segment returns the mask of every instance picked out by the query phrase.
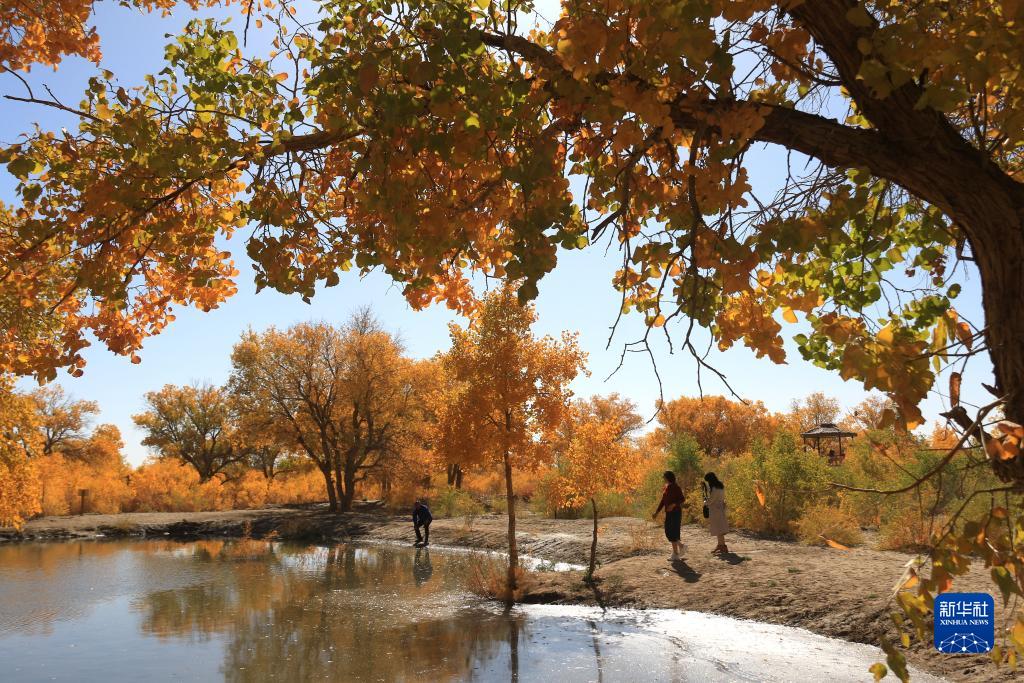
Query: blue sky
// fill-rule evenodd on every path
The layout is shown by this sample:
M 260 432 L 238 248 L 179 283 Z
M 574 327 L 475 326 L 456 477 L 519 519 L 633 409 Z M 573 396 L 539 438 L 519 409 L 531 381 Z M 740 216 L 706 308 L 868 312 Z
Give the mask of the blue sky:
M 178 308 L 176 321 L 161 335 L 147 341 L 138 366 L 95 345 L 84 353 L 88 363 L 84 377 L 74 379 L 63 374 L 57 381 L 76 397 L 98 401 L 102 411 L 98 421 L 115 423 L 123 432 L 128 460 L 137 465 L 147 456 L 130 416 L 141 411 L 143 394 L 169 383 L 181 384 L 196 381 L 222 382 L 228 377 L 230 349 L 247 327 L 287 326 L 300 321 L 322 320 L 341 324 L 354 309 L 369 304 L 387 327 L 401 335 L 411 356 L 427 357 L 448 346 L 447 324 L 457 319 L 442 306 L 414 312 L 387 277 L 377 273 L 364 278 L 346 272 L 339 286 L 320 291 L 309 306 L 297 298 L 266 290 L 256 295 L 242 241 L 244 230 L 230 243 L 240 272 L 238 295 L 210 314 Z M 604 379 L 617 367 L 624 343 L 643 336 L 642 317 L 625 316 L 609 348 L 605 345 L 620 302 L 610 283 L 620 255 L 594 247 L 579 252 L 561 252 L 558 268 L 540 284 L 538 332 L 556 334 L 566 329 L 579 331 L 583 348 L 589 353 L 591 377 L 577 379 L 573 389 L 580 395 L 616 392 L 634 399 L 648 417 L 660 392 L 650 359 L 645 354 L 627 354 L 624 366 L 609 380 Z M 775 365 L 741 348 L 712 353 L 708 360 L 725 373 L 735 390 L 746 399 L 763 401 L 771 410 L 785 411 L 792 400 L 818 390 L 835 397 L 848 409 L 867 397 L 861 386 L 804 362 L 792 343 L 787 342 L 788 365 Z M 97 19 L 104 53 L 103 67 L 112 70 L 125 86 L 140 83 L 144 74 L 161 70 L 166 33 L 177 33 L 191 15 L 182 11 L 166 18 L 134 12 L 110 3 L 100 3 Z M 653 347 L 666 398 L 698 395 L 696 364 L 687 354 L 670 355 L 660 337 Z M 0 100 L 0 142 L 10 143 L 37 121 L 46 129 L 74 123 L 43 107 Z M 86 80 L 96 68 L 79 60 L 68 60 L 58 72 L 37 68 L 28 77 L 34 87 L 48 84 L 58 96 L 70 103 L 79 102 Z M 749 167 L 755 188 L 770 188 L 784 170 L 784 153 L 776 148 L 756 152 Z M 957 307 L 976 323 L 981 321 L 977 277 L 967 279 Z M 977 402 L 986 400 L 974 387 L 990 380 L 990 368 L 979 357 L 964 385 L 964 399 Z M 20 84 L 11 75 L 0 75 L 0 94 L 23 94 Z M 705 394 L 727 393 L 726 387 L 705 371 L 702 382 Z M 13 179 L 0 169 L 0 198 L 12 200 Z M 933 396 L 925 405 L 926 418 L 935 418 L 944 407 L 940 396 Z M 798 326 L 783 324 L 787 338 L 799 331 Z

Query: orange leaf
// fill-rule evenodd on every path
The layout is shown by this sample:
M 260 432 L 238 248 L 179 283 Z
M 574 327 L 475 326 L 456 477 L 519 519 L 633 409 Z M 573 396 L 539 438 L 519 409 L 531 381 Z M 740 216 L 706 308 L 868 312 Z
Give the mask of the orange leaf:
M 949 383 L 950 402 L 952 407 L 957 407 L 960 403 L 960 393 L 962 381 L 962 375 L 958 372 L 954 372 L 950 374 Z
M 358 83 L 361 90 L 364 94 L 369 92 L 376 84 L 378 80 L 378 66 L 375 60 L 367 59 L 359 68 L 357 74 Z
M 954 328 L 954 333 L 957 339 L 966 346 L 967 350 L 970 351 L 973 345 L 973 335 L 968 324 L 964 322 L 958 322 Z
M 1008 437 L 1012 437 L 1018 440 L 1024 440 L 1024 427 L 1014 422 L 1004 420 L 1004 421 L 999 422 L 997 426 L 1002 434 Z
M 765 496 L 759 485 L 755 483 L 754 486 L 754 491 L 759 503 L 761 507 L 765 507 L 766 501 Z
M 838 542 L 828 538 L 822 535 L 821 538 L 825 541 L 828 546 L 835 549 L 844 550 L 848 550 L 850 548 Z

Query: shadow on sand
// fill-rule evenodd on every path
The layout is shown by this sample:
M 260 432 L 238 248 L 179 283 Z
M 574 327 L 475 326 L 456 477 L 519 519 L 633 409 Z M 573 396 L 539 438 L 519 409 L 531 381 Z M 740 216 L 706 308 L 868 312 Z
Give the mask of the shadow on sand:
M 682 559 L 672 560 L 672 567 L 673 571 L 683 578 L 686 582 L 693 583 L 697 582 L 700 578 L 701 574 L 697 572 Z
M 737 565 L 749 560 L 750 558 L 745 557 L 732 552 L 724 552 L 715 556 L 719 559 L 726 562 L 731 565 Z

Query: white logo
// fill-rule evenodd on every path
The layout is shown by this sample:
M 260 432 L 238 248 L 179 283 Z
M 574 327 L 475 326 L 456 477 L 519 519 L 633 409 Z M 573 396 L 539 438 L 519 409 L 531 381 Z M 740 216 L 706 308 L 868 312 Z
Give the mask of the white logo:
M 991 648 L 990 644 L 985 640 L 971 633 L 962 634 L 956 633 L 939 642 L 938 651 L 946 653 L 983 653 L 988 652 Z

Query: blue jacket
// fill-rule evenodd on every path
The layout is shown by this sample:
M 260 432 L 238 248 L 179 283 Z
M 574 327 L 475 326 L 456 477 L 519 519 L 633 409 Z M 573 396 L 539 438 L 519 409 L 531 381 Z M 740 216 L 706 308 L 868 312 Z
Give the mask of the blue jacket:
M 414 524 L 416 525 L 429 524 L 432 520 L 432 515 L 428 507 L 424 504 L 421 503 L 414 506 L 412 515 Z

